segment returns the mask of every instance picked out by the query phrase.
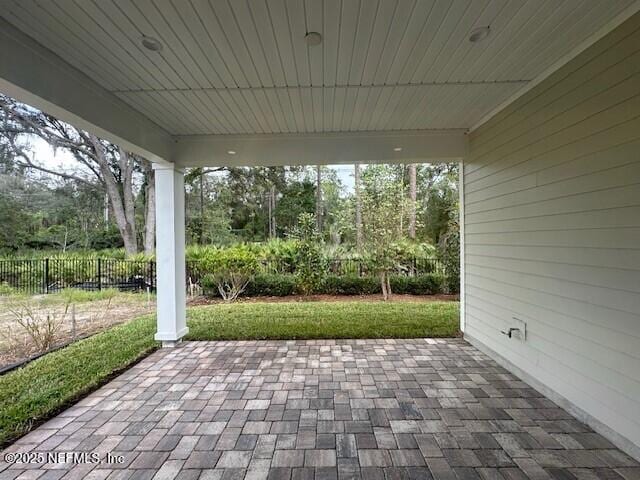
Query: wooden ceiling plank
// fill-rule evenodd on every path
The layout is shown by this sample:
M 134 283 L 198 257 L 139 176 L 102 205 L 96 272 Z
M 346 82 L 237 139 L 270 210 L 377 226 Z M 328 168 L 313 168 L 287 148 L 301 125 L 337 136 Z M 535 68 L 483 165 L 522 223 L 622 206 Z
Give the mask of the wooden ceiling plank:
M 264 62 L 269 73 L 269 77 L 272 85 L 282 87 L 287 85 L 281 54 L 279 50 L 269 12 L 266 2 L 259 0 L 249 0 L 249 13 L 253 27 L 256 33 L 256 39 L 260 46 L 251 48 L 261 48 L 261 53 L 264 58 Z M 237 4 L 242 2 L 233 2 L 234 10 Z M 253 46 L 253 39 L 248 43 Z M 265 75 L 260 73 L 261 78 Z
M 361 0 L 342 1 L 340 14 L 339 49 L 337 53 L 337 59 L 335 81 L 335 85 L 345 85 L 349 82 L 350 69 L 354 53 L 357 30 L 357 25 L 361 4 Z
M 306 87 L 311 85 L 309 53 L 309 48 L 305 41 L 305 36 L 307 32 L 305 9 L 304 3 L 298 0 L 285 0 L 285 9 L 288 21 L 288 27 L 297 73 L 298 82 L 297 85 L 301 87 Z M 321 46 L 317 46 L 316 48 L 321 48 Z
M 401 12 L 400 8 L 408 0 L 399 0 L 396 2 L 383 1 L 379 3 L 371 35 L 366 50 L 366 54 L 361 77 L 360 85 L 373 85 L 380 62 L 382 60 L 385 47 L 390 37 L 394 21 L 400 16 L 400 21 L 406 23 L 406 12 Z
M 455 24 L 452 22 L 447 28 L 450 32 L 444 43 L 433 58 L 431 67 L 426 70 L 424 75 L 421 77 L 421 81 L 430 82 L 437 82 L 437 76 L 455 54 L 461 43 L 466 42 L 468 37 L 469 33 L 477 23 L 479 17 L 489 4 L 491 0 L 476 0 L 472 2 L 468 2 L 467 8 L 463 11 Z
M 237 133 L 244 130 L 242 121 L 230 105 L 231 100 L 228 94 L 224 95 L 220 94 L 226 92 L 226 90 L 209 90 L 205 92 L 219 113 L 222 121 L 226 126 L 227 129 L 232 133 Z
M 388 30 L 382 51 L 377 60 L 374 74 L 373 74 L 371 83 L 378 85 L 387 84 L 387 79 L 392 65 L 399 53 L 399 49 L 402 41 L 406 36 L 412 18 L 415 14 L 416 7 L 418 3 L 416 0 L 399 0 L 396 10 Z
M 470 25 L 466 24 L 464 28 L 458 32 L 459 36 L 458 45 L 439 71 L 434 78 L 436 82 L 443 83 L 448 81 L 452 72 L 462 65 L 466 64 L 474 56 L 478 54 L 491 43 L 491 35 L 483 41 L 478 43 L 471 43 L 468 38 L 471 31 L 475 28 L 485 26 L 489 26 L 495 31 L 499 31 L 504 27 L 504 23 L 508 22 L 521 6 L 523 2 L 517 2 L 506 0 L 491 0 Z
M 377 12 L 379 5 L 379 0 L 364 0 L 359 11 L 356 30 L 356 34 L 354 40 L 353 54 L 351 57 L 347 81 L 348 85 L 358 86 L 362 85 L 364 68 L 375 21 Z
M 416 2 L 400 42 L 387 72 L 386 76 L 381 83 L 390 84 L 396 84 L 400 82 L 401 74 L 409 61 L 421 47 L 427 32 L 427 28 L 429 21 L 429 17 L 438 1 L 433 0 L 429 2 L 421 1 Z
M 268 8 L 269 16 L 272 26 L 280 57 L 285 78 L 285 85 L 293 87 L 300 85 L 296 63 L 287 13 L 284 2 L 284 0 L 269 0 L 266 4 Z
M 320 83 L 326 87 L 331 87 L 336 86 L 338 58 L 338 53 L 341 47 L 340 41 L 341 39 L 341 27 L 342 20 L 341 16 L 342 4 L 342 0 L 324 0 L 323 5 L 323 15 L 324 23 L 322 32 L 323 36 L 323 56 L 322 60 L 323 64 L 323 76 Z
M 232 47 L 211 4 L 208 0 L 191 0 L 194 9 L 201 22 L 206 29 L 207 35 L 210 38 L 206 41 L 213 45 L 217 55 L 221 58 L 223 63 L 233 78 L 233 86 L 244 88 L 252 86 Z
M 65 56 L 70 64 L 76 68 L 84 72 L 92 78 L 101 79 L 97 82 L 105 88 L 110 91 L 128 87 L 135 84 L 130 80 L 125 76 L 120 76 L 108 75 L 106 70 L 106 65 L 96 65 L 96 62 L 90 61 L 87 55 L 83 54 L 83 49 L 78 49 L 75 45 L 68 42 L 64 39 L 62 35 L 54 33 L 42 22 L 33 22 L 33 16 L 27 13 L 24 20 L 17 8 L 4 11 L 4 18 L 22 31 L 29 31 L 31 35 L 38 43 L 49 46 L 52 51 L 60 56 Z
M 419 61 L 416 58 L 416 65 L 410 78 L 409 83 L 420 83 L 425 81 L 431 70 L 437 67 L 435 61 L 438 57 L 440 52 L 445 46 L 451 37 L 452 33 L 464 15 L 466 11 L 470 6 L 470 2 L 460 1 L 451 1 L 444 17 L 440 20 L 439 24 L 433 26 L 435 32 L 425 49 Z
M 580 0 L 580 3 L 561 2 L 551 1 L 550 5 L 545 5 L 548 9 L 543 17 L 534 21 L 530 28 L 527 38 L 531 38 L 535 44 L 527 42 L 511 42 L 511 46 L 507 50 L 498 63 L 492 66 L 490 72 L 486 65 L 478 74 L 478 79 L 487 78 L 488 75 L 493 75 L 493 78 L 497 80 L 509 79 L 513 78 L 511 73 L 514 69 L 514 67 L 521 64 L 523 60 L 525 52 L 529 47 L 538 48 L 543 42 L 547 41 L 552 32 L 570 18 L 577 8 L 583 5 L 584 1 Z
M 193 46 L 193 42 L 189 42 L 190 49 L 185 44 L 190 35 L 183 37 L 175 28 L 183 22 L 170 4 L 164 0 L 158 1 L 166 3 L 156 3 L 158 0 L 135 0 L 135 7 L 146 19 L 158 35 L 164 46 L 160 54 L 171 55 L 171 65 L 181 78 L 187 82 L 189 88 L 205 88 L 213 86 L 211 82 L 204 73 L 197 59 L 199 48 Z M 132 8 L 129 12 L 135 12 Z
M 328 43 L 336 43 L 336 37 L 334 32 L 328 29 L 324 17 L 324 0 L 304 0 L 306 23 L 306 31 L 322 33 L 322 40 L 320 45 L 312 46 L 307 47 L 307 52 L 309 64 L 310 80 L 310 85 L 321 88 L 324 84 L 324 70 L 325 66 L 324 61 L 325 50 Z M 335 24 L 331 27 L 335 31 Z M 305 42 L 304 38 L 300 41 Z
M 514 73 L 518 75 L 527 75 L 531 78 L 535 77 L 536 73 L 539 69 L 546 70 L 555 60 L 561 56 L 557 52 L 563 52 L 570 45 L 574 42 L 582 43 L 603 21 L 606 23 L 618 15 L 629 4 L 616 6 L 613 4 L 598 2 L 594 2 L 589 15 L 585 14 L 581 19 L 573 18 L 571 23 L 568 27 L 561 30 L 559 35 L 553 37 L 552 40 L 536 52 L 531 60 L 531 64 L 526 63 Z M 536 70 L 532 65 L 540 65 Z
M 120 45 L 125 54 L 123 58 L 132 58 L 132 63 L 142 65 L 149 76 L 160 75 L 160 79 L 166 78 L 168 80 L 162 82 L 165 88 L 186 88 L 197 85 L 189 74 L 185 75 L 174 67 L 177 61 L 175 55 L 158 32 L 136 6 L 131 4 L 130 0 L 109 1 L 105 2 L 92 0 L 83 2 L 82 7 L 88 14 L 92 16 L 97 24 L 105 26 L 105 30 L 109 33 L 113 32 L 113 40 Z M 163 50 L 159 52 L 153 52 L 146 49 L 140 43 L 143 35 L 152 36 L 163 42 Z
M 297 127 L 296 120 L 293 114 L 293 106 L 291 96 L 288 88 L 280 88 L 275 91 L 277 96 L 279 104 L 280 104 L 287 127 L 286 132 L 297 132 L 299 131 Z
M 199 102 L 205 110 L 209 123 L 215 130 L 221 134 L 229 134 L 230 130 L 228 126 L 224 121 L 220 112 L 214 107 L 213 103 L 205 90 L 194 90 L 193 92 L 197 102 Z
M 323 116 L 322 131 L 329 132 L 333 130 L 334 107 L 335 105 L 335 87 L 325 87 L 324 91 L 323 100 Z
M 210 4 L 217 18 L 222 32 L 226 39 L 226 44 L 231 48 L 231 53 L 236 59 L 245 76 L 250 87 L 259 87 L 263 86 L 251 53 L 243 35 L 243 31 L 253 29 L 252 24 L 239 25 L 227 0 L 212 2 Z M 260 52 L 256 51 L 257 57 Z
M 502 56 L 506 50 L 512 48 L 513 38 L 535 17 L 537 12 L 544 7 L 544 1 L 515 0 L 510 2 L 503 12 L 499 15 L 491 26 L 491 34 L 486 40 L 475 45 L 468 53 L 464 60 L 460 62 L 449 76 L 448 81 L 457 82 L 468 81 L 474 78 L 477 71 L 489 62 L 494 62 Z M 496 80 L 492 76 L 486 80 Z

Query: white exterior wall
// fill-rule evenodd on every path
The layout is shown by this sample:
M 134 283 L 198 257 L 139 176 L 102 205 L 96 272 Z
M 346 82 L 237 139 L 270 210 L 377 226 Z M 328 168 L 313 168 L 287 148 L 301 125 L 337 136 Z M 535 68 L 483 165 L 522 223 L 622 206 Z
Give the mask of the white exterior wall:
M 640 457 L 640 14 L 637 14 L 469 135 L 469 154 L 464 164 L 465 288 L 465 337 L 501 358 L 500 360 L 630 453 Z M 527 341 L 508 338 L 499 331 L 515 325 L 514 316 L 527 322 Z

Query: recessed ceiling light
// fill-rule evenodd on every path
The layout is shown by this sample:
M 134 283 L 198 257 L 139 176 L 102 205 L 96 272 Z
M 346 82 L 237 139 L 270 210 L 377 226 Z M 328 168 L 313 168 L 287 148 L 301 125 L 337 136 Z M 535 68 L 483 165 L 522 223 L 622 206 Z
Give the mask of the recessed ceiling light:
M 396 152 L 398 152 L 402 151 L 402 147 L 395 147 L 393 150 Z
M 233 150 L 229 150 L 226 152 L 230 155 L 235 155 L 237 152 Z
M 157 39 L 149 36 L 143 35 L 141 40 L 141 44 L 147 49 L 155 52 L 160 51 L 164 48 L 163 47 L 162 43 Z
M 316 46 L 320 44 L 322 40 L 322 37 L 320 33 L 316 32 L 308 32 L 305 36 L 305 40 L 308 46 Z
M 479 42 L 485 39 L 489 35 L 490 31 L 490 26 L 483 26 L 474 29 L 470 32 L 469 39 L 470 42 L 475 43 Z

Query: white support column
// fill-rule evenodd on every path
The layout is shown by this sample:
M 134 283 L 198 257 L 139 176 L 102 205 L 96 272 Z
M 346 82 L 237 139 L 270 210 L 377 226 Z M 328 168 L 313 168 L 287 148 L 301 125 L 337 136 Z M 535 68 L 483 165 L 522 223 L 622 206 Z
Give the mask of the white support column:
M 185 243 L 185 209 L 184 186 L 184 172 L 171 165 L 154 164 L 156 188 L 156 253 L 157 275 L 157 332 L 154 339 L 162 342 L 163 346 L 175 346 L 188 331 L 186 324 L 186 300 Z
M 460 281 L 459 295 L 460 299 L 459 319 L 461 332 L 465 332 L 465 278 L 465 213 L 464 190 L 464 162 L 463 160 L 459 162 L 459 219 L 460 265 L 459 269 Z

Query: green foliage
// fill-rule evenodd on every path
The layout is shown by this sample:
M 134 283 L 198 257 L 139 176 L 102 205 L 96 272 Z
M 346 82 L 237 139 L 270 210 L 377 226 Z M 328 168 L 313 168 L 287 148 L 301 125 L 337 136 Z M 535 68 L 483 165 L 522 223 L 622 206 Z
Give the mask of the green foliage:
M 448 228 L 441 238 L 438 247 L 439 256 L 444 266 L 447 273 L 444 289 L 448 293 L 458 293 L 460 285 L 460 241 L 459 226 L 456 218 L 449 222 Z
M 307 295 L 312 293 L 321 285 L 325 275 L 326 269 L 326 264 L 322 250 L 322 240 L 317 228 L 315 215 L 308 213 L 302 213 L 299 217 L 298 222 L 298 226 L 292 235 L 298 241 L 297 246 L 297 257 L 295 273 L 298 278 L 298 286 L 302 294 Z
M 443 293 L 443 284 L 444 280 L 442 276 L 437 274 L 425 274 L 427 275 L 411 276 L 391 276 L 390 279 L 391 286 L 394 292 L 399 294 L 420 295 L 429 295 Z
M 321 292 L 332 295 L 357 295 L 378 294 L 381 290 L 380 281 L 375 277 L 360 277 L 356 275 L 345 275 L 343 276 L 331 275 L 326 278 Z
M 72 288 L 67 288 L 58 293 L 47 295 L 44 299 L 55 302 L 59 300 L 62 303 L 84 303 L 98 301 L 111 300 L 120 295 L 126 295 L 115 289 L 104 289 L 100 291 L 89 291 Z
M 211 250 L 201 259 L 201 267 L 205 273 L 203 280 L 204 287 L 212 285 L 217 286 L 218 291 L 224 300 L 229 302 L 233 301 L 243 292 L 258 270 L 258 261 L 254 250 L 250 247 L 246 245 L 241 244 L 230 248 Z
M 289 232 L 295 228 L 301 214 L 305 213 L 312 214 L 315 209 L 315 185 L 309 180 L 296 181 L 294 180 L 284 187 L 280 193 L 280 197 L 275 210 L 275 216 L 277 228 L 280 233 L 284 233 Z
M 406 222 L 406 215 L 409 210 L 404 186 L 401 180 L 397 176 L 392 165 L 376 165 L 368 167 L 363 173 L 361 194 L 364 250 L 370 271 L 375 272 L 380 279 L 382 293 L 386 300 L 391 294 L 390 274 L 396 266 L 400 252 L 399 242 L 404 238 L 405 234 L 403 226 Z
M 459 205 L 458 182 L 458 164 L 421 165 L 418 171 L 418 175 L 421 180 L 418 184 L 418 196 L 423 199 L 418 212 L 418 216 L 421 220 L 419 229 L 424 239 L 435 245 L 439 245 L 441 236 L 447 231 L 450 222 L 457 217 Z
M 3 283 L 0 283 L 0 296 L 12 296 L 17 294 L 18 292 L 13 288 L 5 282 L 1 282 Z
M 317 294 L 340 295 L 368 295 L 381 293 L 381 286 L 378 278 L 373 276 L 366 276 L 362 277 L 352 274 L 345 275 L 327 275 L 321 284 L 316 285 L 312 293 Z M 252 297 L 267 296 L 287 296 L 302 291 L 300 284 L 300 277 L 290 274 L 259 274 L 248 284 L 242 296 Z M 435 273 L 410 277 L 406 276 L 394 275 L 390 276 L 390 282 L 394 292 L 398 294 L 427 295 L 443 293 L 446 286 L 445 279 L 440 275 Z M 206 295 L 219 296 L 216 284 L 211 277 L 207 275 L 203 283 Z
M 259 274 L 254 277 L 245 290 L 244 294 L 249 297 L 260 296 L 272 296 L 281 297 L 295 294 L 299 290 L 295 276 L 290 274 Z

